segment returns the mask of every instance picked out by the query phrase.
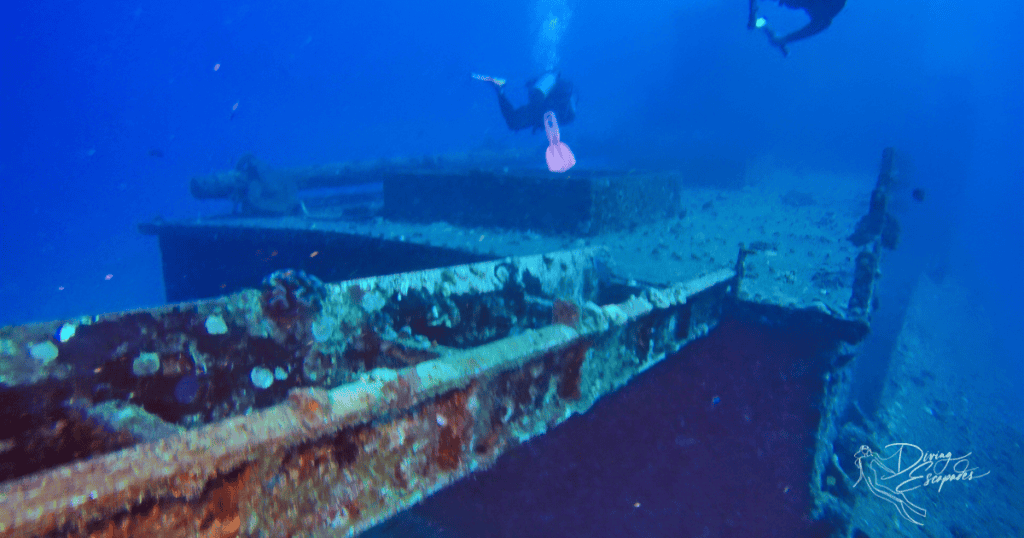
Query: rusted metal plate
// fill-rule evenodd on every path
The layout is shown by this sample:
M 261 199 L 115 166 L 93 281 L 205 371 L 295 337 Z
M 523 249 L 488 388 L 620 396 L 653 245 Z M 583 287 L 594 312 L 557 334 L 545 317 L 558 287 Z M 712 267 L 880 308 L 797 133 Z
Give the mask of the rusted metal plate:
M 2 329 L 7 392 L 21 400 L 34 399 L 41 416 L 2 437 L 15 440 L 3 453 L 10 461 L 33 442 L 55 454 L 27 476 L 9 478 L 0 488 L 0 536 L 60 534 L 75 536 L 239 536 L 334 535 L 361 531 L 475 470 L 486 468 L 506 449 L 549 430 L 715 325 L 736 274 L 728 269 L 666 287 L 608 287 L 597 277 L 606 261 L 600 251 L 571 251 L 328 284 L 300 274 L 272 274 L 263 287 L 220 299 L 96 318 Z M 84 431 L 98 439 L 91 449 L 61 462 L 59 447 L 72 442 L 62 432 Z M 194 380 L 200 387 L 182 404 L 181 382 Z M 153 430 L 161 425 L 163 439 L 146 439 L 140 432 Z M 53 432 L 53 414 L 60 414 L 61 432 Z M 171 413 L 173 401 L 188 409 Z M 117 401 L 119 408 L 96 411 Z

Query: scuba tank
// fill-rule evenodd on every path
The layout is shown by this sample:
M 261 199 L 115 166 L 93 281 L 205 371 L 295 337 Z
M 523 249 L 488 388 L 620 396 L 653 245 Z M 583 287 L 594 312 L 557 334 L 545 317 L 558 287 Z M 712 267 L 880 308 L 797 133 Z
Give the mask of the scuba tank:
M 553 72 L 547 72 L 540 76 L 533 85 L 531 89 L 540 93 L 542 98 L 546 98 L 557 81 L 557 74 Z

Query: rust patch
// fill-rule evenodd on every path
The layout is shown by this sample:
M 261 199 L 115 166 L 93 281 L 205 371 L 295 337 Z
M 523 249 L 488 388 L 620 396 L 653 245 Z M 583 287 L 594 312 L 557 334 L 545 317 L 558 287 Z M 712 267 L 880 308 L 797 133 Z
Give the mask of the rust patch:
M 88 536 L 92 538 L 130 538 L 136 536 L 141 536 L 159 534 L 160 536 L 183 537 L 196 534 L 197 522 L 192 518 L 187 517 L 189 511 L 186 503 L 173 503 L 163 507 L 151 501 L 142 506 L 136 507 L 130 513 L 91 523 L 84 533 L 68 533 L 67 536 Z
M 236 515 L 229 520 L 215 520 L 209 528 L 200 532 L 199 536 L 202 538 L 232 538 L 238 535 L 240 528 L 240 517 Z
M 280 466 L 279 474 L 288 479 L 294 484 L 305 482 L 315 477 L 322 477 L 325 472 L 325 468 L 338 459 L 338 452 L 336 444 L 319 442 L 305 444 L 291 452 L 285 457 Z
M 354 522 L 360 520 L 362 510 L 359 502 L 355 500 L 346 500 L 342 505 L 344 508 L 349 519 Z
M 400 489 L 407 490 L 410 485 L 406 474 L 401 467 L 401 463 L 396 463 L 394 467 L 393 476 L 395 483 Z
M 439 427 L 438 442 L 435 453 L 435 459 L 438 466 L 441 470 L 450 471 L 457 469 L 462 461 L 465 439 L 472 422 L 472 418 L 466 407 L 469 396 L 476 384 L 472 384 L 469 388 L 460 390 L 453 390 L 439 397 L 436 404 L 436 421 Z M 427 412 L 430 412 L 431 406 L 427 406 Z
M 249 466 L 220 479 L 215 480 L 204 496 L 204 505 L 201 512 L 200 536 L 223 537 L 236 536 L 240 529 L 240 520 L 239 503 L 243 487 L 250 472 Z
M 289 403 L 307 426 L 321 422 L 330 412 L 331 407 L 328 392 L 322 389 L 311 388 L 307 389 L 294 389 L 289 393 L 288 400 Z
M 554 301 L 552 309 L 552 323 L 564 325 L 573 328 L 578 328 L 580 317 L 580 308 L 573 301 L 558 299 Z
M 455 470 L 460 464 L 462 453 L 462 438 L 457 434 L 452 426 L 449 425 L 442 428 L 440 432 L 437 454 L 436 458 L 438 465 L 442 470 L 449 471 Z
M 250 465 L 209 481 L 201 496 L 192 501 L 180 499 L 168 499 L 157 502 L 149 501 L 134 507 L 127 512 L 90 523 L 81 533 L 69 533 L 68 536 L 87 536 L 91 538 L 130 538 L 138 536 L 188 537 L 195 536 L 203 538 L 233 538 L 241 535 L 240 500 L 248 495 L 246 485 L 251 477 Z
M 558 382 L 557 390 L 559 397 L 569 400 L 576 400 L 580 398 L 581 394 L 580 388 L 581 372 L 581 368 L 586 357 L 588 351 L 592 346 L 592 342 L 588 340 L 582 340 L 575 343 L 567 349 L 561 355 L 561 359 L 563 367 L 561 377 Z

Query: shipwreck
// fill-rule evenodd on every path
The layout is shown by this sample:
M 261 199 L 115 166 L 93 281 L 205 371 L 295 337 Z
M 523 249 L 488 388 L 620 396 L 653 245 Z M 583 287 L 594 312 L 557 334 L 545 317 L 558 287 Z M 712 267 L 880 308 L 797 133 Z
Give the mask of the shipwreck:
M 583 170 L 561 175 L 525 170 L 498 158 L 428 158 L 276 170 L 247 155 L 234 170 L 191 180 L 195 197 L 228 200 L 230 212 L 211 218 L 143 222 L 139 230 L 159 238 L 168 304 L 161 307 L 0 328 L 0 536 L 341 536 L 361 533 L 489 468 L 527 442 L 559 434 L 580 436 L 578 451 L 600 451 L 603 439 L 631 436 L 695 451 L 679 482 L 708 480 L 710 446 L 732 451 L 737 470 L 773 468 L 774 476 L 754 477 L 817 524 L 841 529 L 850 484 L 834 453 L 857 344 L 868 334 L 883 253 L 898 242 L 898 225 L 887 210 L 896 161 L 887 148 L 876 184 L 818 193 L 688 187 L 686 174 Z M 650 401 L 676 400 L 678 416 L 626 419 L 647 404 L 614 399 L 640 384 Z M 589 431 L 573 417 L 616 414 L 615 430 Z M 577 456 L 537 444 L 535 457 L 549 462 Z

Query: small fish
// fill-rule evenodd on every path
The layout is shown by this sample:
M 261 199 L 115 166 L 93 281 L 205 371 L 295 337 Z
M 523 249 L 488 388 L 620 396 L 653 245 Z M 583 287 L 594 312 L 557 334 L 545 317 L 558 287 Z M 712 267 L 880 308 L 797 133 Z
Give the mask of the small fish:
M 148 151 L 148 155 L 152 157 L 160 158 L 164 158 L 164 153 L 161 149 L 155 148 L 153 148 Z
M 918 202 L 924 202 L 926 195 L 924 188 L 915 188 L 912 192 L 912 198 Z

